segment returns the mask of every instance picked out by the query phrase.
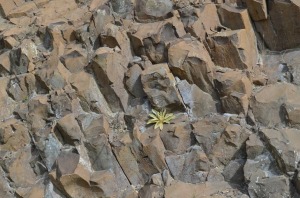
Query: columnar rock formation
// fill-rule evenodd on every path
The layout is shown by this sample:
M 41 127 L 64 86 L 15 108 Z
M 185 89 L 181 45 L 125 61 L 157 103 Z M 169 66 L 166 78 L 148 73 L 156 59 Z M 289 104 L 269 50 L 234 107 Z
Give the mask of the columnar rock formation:
M 198 197 L 247 198 L 300 197 L 300 76 L 300 5 L 298 1 L 272 0 L 113 0 L 0 0 L 0 198 L 20 197 L 25 198 L 94 198 L 98 197 L 125 198 L 191 198 Z M 166 111 L 175 115 L 174 119 L 161 130 L 146 124 L 152 109 Z

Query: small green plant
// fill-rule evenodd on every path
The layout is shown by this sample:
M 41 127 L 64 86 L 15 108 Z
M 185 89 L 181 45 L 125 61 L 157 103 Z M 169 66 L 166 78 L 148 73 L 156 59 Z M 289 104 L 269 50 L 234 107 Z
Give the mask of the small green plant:
M 147 124 L 155 124 L 154 129 L 159 128 L 161 131 L 163 128 L 163 124 L 166 123 L 170 123 L 171 120 L 175 118 L 174 114 L 172 113 L 166 113 L 166 110 L 159 111 L 159 112 L 153 109 L 152 108 L 152 113 L 149 114 L 149 117 L 152 117 L 148 120 Z

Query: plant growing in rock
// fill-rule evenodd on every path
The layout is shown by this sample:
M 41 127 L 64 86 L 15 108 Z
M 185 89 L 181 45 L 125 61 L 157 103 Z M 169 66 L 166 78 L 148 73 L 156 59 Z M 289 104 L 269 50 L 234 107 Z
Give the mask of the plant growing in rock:
M 166 123 L 170 123 L 171 120 L 175 118 L 174 114 L 172 113 L 166 113 L 166 111 L 165 109 L 161 111 L 157 111 L 153 109 L 152 108 L 152 113 L 148 115 L 150 116 L 148 117 L 152 117 L 148 120 L 147 124 L 155 124 L 154 129 L 159 128 L 161 131 L 163 128 L 163 124 Z

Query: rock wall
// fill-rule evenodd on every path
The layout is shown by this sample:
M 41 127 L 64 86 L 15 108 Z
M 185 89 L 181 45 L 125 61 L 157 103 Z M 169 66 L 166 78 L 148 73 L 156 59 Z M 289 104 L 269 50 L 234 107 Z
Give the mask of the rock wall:
M 300 152 L 300 49 L 300 5 L 298 1 L 270 0 L 202 0 L 0 0 L 0 197 L 44 198 L 94 198 L 98 197 L 121 198 L 191 198 L 198 197 L 247 198 L 300 197 L 300 176 L 299 172 Z M 173 113 L 176 117 L 160 131 L 147 123 L 152 109 L 159 110 L 166 109 L 168 113 Z

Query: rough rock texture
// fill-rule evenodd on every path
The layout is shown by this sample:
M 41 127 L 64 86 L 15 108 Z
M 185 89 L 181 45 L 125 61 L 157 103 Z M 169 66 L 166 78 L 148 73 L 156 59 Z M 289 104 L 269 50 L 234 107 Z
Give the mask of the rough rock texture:
M 0 0 L 0 197 L 7 198 L 157 198 L 287 198 L 300 197 L 300 58 L 300 36 L 299 31 L 300 3 L 295 0 L 232 0 L 218 1 L 180 0 Z M 153 110 L 174 114 L 174 118 L 164 123 L 161 129 L 147 123 Z

